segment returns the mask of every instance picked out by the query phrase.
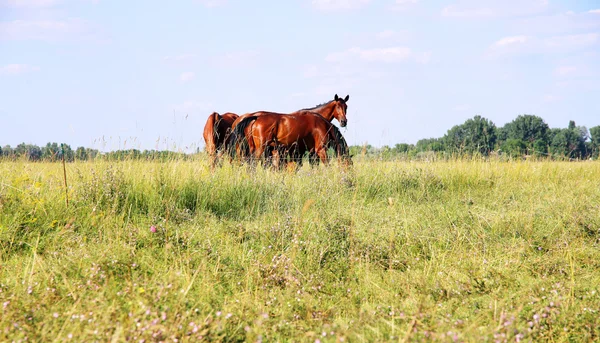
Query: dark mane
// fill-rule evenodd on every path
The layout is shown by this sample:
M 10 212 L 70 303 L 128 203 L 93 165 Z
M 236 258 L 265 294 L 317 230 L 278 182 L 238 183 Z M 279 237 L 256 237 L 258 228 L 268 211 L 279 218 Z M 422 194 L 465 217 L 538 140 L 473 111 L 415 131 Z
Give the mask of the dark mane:
M 305 108 L 301 110 L 304 110 L 308 111 L 313 110 L 319 108 L 319 107 L 327 105 L 335 101 L 336 100 L 332 100 L 322 103 L 310 108 Z
M 333 149 L 336 154 L 337 155 L 348 156 L 349 154 L 349 148 L 346 141 L 338 127 L 332 124 L 331 129 L 337 141 L 337 144 L 332 141 L 329 142 L 329 147 Z

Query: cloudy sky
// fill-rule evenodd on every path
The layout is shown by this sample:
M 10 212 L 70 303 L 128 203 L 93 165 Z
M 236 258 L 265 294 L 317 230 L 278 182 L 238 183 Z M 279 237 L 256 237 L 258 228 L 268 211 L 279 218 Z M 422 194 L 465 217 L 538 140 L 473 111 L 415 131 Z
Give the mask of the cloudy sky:
M 514 0 L 252 0 L 179 0 L 170 2 L 143 0 L 0 0 L 0 144 L 63 142 L 106 150 L 119 148 L 162 149 L 203 148 L 202 128 L 211 111 L 244 113 L 260 110 L 290 112 L 349 94 L 348 127 L 341 130 L 350 144 L 392 145 L 401 142 L 415 143 L 418 139 L 442 136 L 450 127 L 479 114 L 500 126 L 524 113 L 541 115 L 551 127 L 566 127 L 570 119 L 588 127 L 600 125 L 600 1 Z

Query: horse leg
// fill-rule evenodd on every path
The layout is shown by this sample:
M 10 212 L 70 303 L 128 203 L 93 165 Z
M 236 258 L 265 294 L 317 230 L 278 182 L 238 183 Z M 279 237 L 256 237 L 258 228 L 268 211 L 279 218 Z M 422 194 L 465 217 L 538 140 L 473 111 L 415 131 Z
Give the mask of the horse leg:
M 324 165 L 328 165 L 327 150 L 325 147 L 319 147 L 316 152 L 320 160 Z
M 312 150 L 310 151 L 309 152 L 309 164 L 313 167 L 317 166 L 319 163 L 319 157 L 316 153 L 316 152 Z

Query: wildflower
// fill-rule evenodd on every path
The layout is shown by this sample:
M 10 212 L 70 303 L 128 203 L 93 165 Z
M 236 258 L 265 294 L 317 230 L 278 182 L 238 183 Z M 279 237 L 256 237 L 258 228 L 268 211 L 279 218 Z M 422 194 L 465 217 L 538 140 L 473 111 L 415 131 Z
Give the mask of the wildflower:
M 150 228 L 150 231 L 153 233 L 155 233 L 157 230 L 155 226 L 153 224 Z

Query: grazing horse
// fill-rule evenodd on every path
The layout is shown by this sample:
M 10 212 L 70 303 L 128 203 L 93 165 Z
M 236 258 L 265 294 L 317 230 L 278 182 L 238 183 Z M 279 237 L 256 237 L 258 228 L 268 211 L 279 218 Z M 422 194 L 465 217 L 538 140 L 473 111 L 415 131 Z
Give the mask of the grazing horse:
M 293 114 L 269 113 L 262 113 L 258 116 L 248 116 L 235 127 L 232 134 L 232 144 L 236 146 L 244 141 L 253 141 L 255 148 L 252 153 L 257 160 L 272 152 L 274 166 L 278 169 L 280 160 L 280 153 L 284 152 L 293 156 L 307 151 L 317 156 L 322 163 L 328 165 L 327 149 L 332 148 L 336 156 L 340 157 L 347 162 L 351 163 L 348 147 L 337 127 L 317 113 L 309 111 L 298 111 Z M 249 127 L 250 135 L 245 134 Z
M 314 107 L 300 110 L 287 114 L 265 111 L 260 111 L 251 113 L 247 113 L 237 118 L 232 125 L 232 130 L 235 130 L 242 120 L 251 116 L 256 117 L 272 114 L 293 115 L 308 111 L 316 113 L 325 118 L 328 122 L 332 122 L 334 118 L 337 119 L 341 126 L 344 127 L 347 125 L 346 111 L 347 113 L 347 103 L 349 99 L 349 94 L 344 99 L 335 94 L 334 99 L 325 103 L 318 105 Z M 251 156 L 256 148 L 254 143 L 250 136 L 251 127 L 251 123 L 247 122 L 243 129 L 243 133 L 247 138 L 244 143 L 243 149 L 238 151 L 241 157 Z M 237 148 L 232 135 L 226 142 L 226 148 L 230 150 L 230 154 L 233 156 Z M 302 164 L 302 158 L 305 152 L 303 149 L 295 149 L 296 153 L 293 158 L 297 158 L 300 165 Z M 317 156 L 313 153 L 309 152 L 309 161 L 317 161 Z M 238 129 L 238 135 L 243 134 Z
M 237 114 L 228 112 L 222 115 L 216 112 L 209 115 L 204 128 L 203 135 L 206 145 L 206 150 L 211 161 L 211 168 L 216 165 L 218 155 L 225 146 L 225 142 L 231 131 L 233 122 L 239 117 Z

